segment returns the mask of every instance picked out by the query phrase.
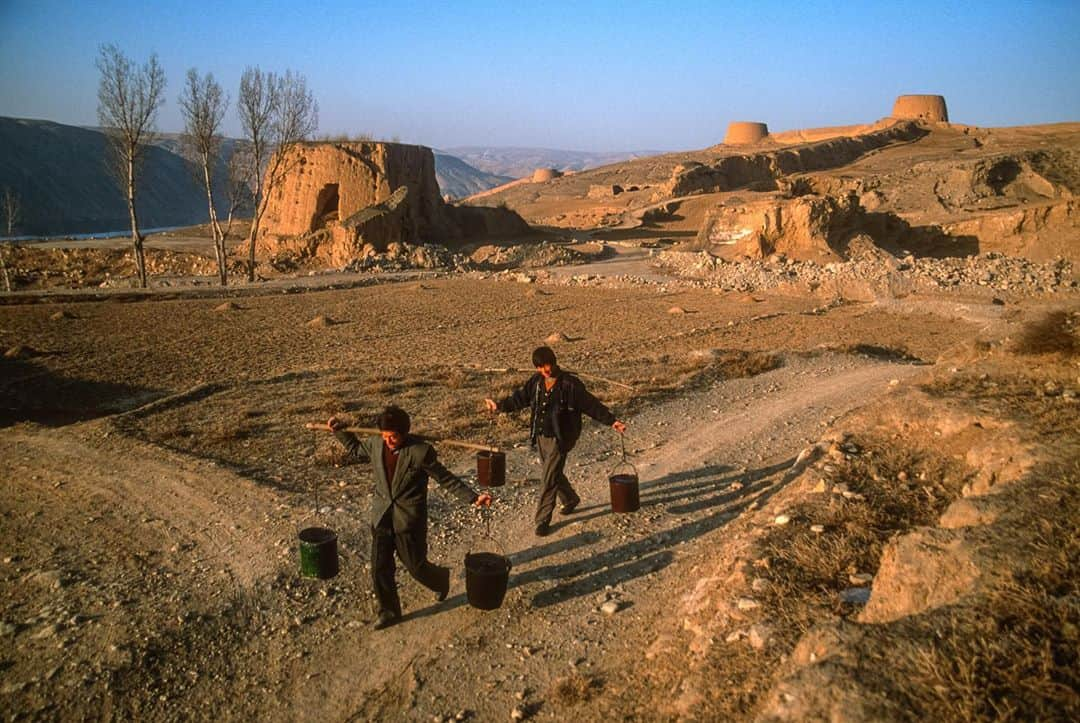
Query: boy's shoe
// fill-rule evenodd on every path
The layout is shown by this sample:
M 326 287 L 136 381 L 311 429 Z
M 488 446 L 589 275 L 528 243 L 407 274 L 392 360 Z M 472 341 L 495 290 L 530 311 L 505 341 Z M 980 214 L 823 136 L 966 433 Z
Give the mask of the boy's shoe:
M 373 629 L 380 630 L 391 626 L 401 621 L 401 616 L 390 612 L 383 612 L 379 614 L 378 618 L 373 625 Z
M 445 600 L 448 595 L 450 587 L 450 571 L 448 568 L 444 568 L 436 591 L 437 601 L 441 602 Z
M 546 522 L 537 525 L 535 529 L 535 535 L 539 537 L 546 537 L 551 533 L 550 524 Z
M 563 515 L 569 515 L 573 513 L 581 502 L 581 499 L 577 499 L 572 502 L 564 504 L 560 507 L 560 513 Z

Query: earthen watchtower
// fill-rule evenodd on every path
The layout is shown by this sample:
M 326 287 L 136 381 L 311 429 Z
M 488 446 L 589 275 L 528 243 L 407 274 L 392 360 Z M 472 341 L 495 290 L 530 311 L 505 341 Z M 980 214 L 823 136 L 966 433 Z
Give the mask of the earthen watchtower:
M 761 122 L 754 122 L 736 121 L 730 123 L 725 136 L 724 143 L 730 145 L 746 145 L 760 142 L 769 136 L 769 132 L 766 124 Z
M 944 97 L 940 95 L 927 95 L 901 95 L 896 99 L 892 112 L 892 117 L 900 119 L 921 120 L 936 122 L 948 122 L 948 114 Z

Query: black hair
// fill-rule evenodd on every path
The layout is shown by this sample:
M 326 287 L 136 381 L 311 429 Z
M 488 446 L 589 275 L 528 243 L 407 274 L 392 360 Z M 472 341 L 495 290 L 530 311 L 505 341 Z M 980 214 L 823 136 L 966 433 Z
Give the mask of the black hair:
M 550 348 L 546 346 L 542 346 L 535 349 L 532 354 L 533 367 L 539 367 L 546 364 L 550 364 L 554 367 L 557 366 L 556 356 L 554 351 Z
M 376 420 L 377 427 L 382 431 L 393 431 L 403 435 L 407 435 L 410 429 L 411 423 L 408 413 L 396 406 L 390 405 L 385 408 L 378 416 Z

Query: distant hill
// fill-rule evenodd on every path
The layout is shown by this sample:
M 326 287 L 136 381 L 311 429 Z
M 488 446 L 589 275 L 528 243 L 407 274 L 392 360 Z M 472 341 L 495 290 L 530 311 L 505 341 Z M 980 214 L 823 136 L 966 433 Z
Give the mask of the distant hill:
M 65 125 L 49 121 L 0 117 L 0 188 L 11 187 L 19 197 L 22 216 L 15 230 L 17 235 L 54 235 L 126 230 L 129 224 L 125 199 L 105 167 L 105 137 L 100 129 Z M 653 154 L 649 151 L 618 153 L 597 153 L 544 149 L 467 147 L 434 153 L 437 178 L 442 192 L 459 199 L 528 175 L 537 167 L 553 167 L 565 170 L 580 170 Z M 139 221 L 143 228 L 192 225 L 207 222 L 205 193 L 179 154 L 179 134 L 161 134 L 146 156 L 143 179 L 137 198 Z M 218 177 L 224 179 L 224 163 L 235 146 L 237 139 L 225 139 Z M 219 211 L 224 213 L 224 193 L 218 193 Z
M 0 117 L 0 187 L 11 187 L 19 196 L 22 218 L 15 229 L 17 235 L 52 235 L 70 233 L 88 233 L 127 229 L 129 225 L 126 201 L 105 165 L 105 135 L 98 130 L 60 124 L 49 121 Z M 165 138 L 163 145 L 150 147 L 146 155 L 142 183 L 136 199 L 140 225 L 145 228 L 203 223 L 207 220 L 205 194 L 181 157 L 169 149 L 169 141 Z
M 536 168 L 554 168 L 564 171 L 568 170 L 579 171 L 642 157 L 657 155 L 664 152 L 650 150 L 619 152 L 596 152 L 514 147 L 484 147 L 471 146 L 444 149 L 449 154 L 484 172 L 517 179 L 529 176 Z
M 435 151 L 434 156 L 437 181 L 443 194 L 456 198 L 461 198 L 502 185 L 515 179 L 486 172 L 472 166 L 455 156 Z

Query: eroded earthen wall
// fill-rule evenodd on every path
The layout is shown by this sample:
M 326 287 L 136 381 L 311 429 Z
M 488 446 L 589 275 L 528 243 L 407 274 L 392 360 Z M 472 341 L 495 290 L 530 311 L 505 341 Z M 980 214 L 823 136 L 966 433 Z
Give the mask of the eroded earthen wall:
M 900 95 L 895 102 L 891 116 L 895 118 L 941 122 L 948 122 L 948 115 L 944 97 L 940 95 Z
M 538 168 L 534 170 L 531 178 L 533 183 L 540 183 L 549 181 L 562 176 L 563 174 L 557 170 L 552 168 Z
M 731 122 L 728 127 L 727 132 L 725 136 L 724 143 L 730 145 L 741 145 L 757 143 L 765 139 L 769 133 L 766 123 L 756 122 Z
M 288 151 L 285 162 L 290 171 L 268 198 L 262 232 L 267 235 L 292 236 L 306 234 L 340 221 L 366 208 L 384 201 L 399 187 L 408 186 L 410 199 L 407 213 L 419 235 L 439 235 L 447 230 L 431 150 L 425 147 L 392 143 L 361 142 L 339 143 L 303 143 Z

